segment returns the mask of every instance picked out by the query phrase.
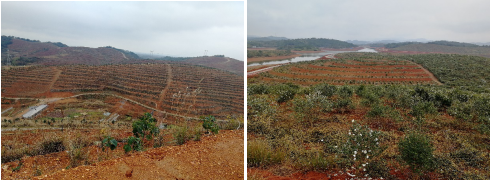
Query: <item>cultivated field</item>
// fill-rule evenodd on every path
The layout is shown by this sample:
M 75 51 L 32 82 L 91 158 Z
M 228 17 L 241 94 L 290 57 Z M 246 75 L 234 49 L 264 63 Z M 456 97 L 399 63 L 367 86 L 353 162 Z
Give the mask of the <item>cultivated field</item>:
M 311 85 L 321 83 L 326 83 L 338 85 L 349 84 L 440 84 L 429 71 L 425 70 L 422 66 L 407 60 L 397 59 L 386 57 L 372 56 L 366 55 L 360 59 L 353 54 L 342 54 L 337 56 L 341 59 L 311 61 L 282 66 L 274 69 L 263 75 L 263 80 L 273 82 L 289 82 L 304 85 Z
M 463 55 L 438 54 L 394 56 L 371 53 L 348 53 L 335 55 L 340 59 L 320 60 L 284 65 L 248 79 L 247 98 L 247 129 L 248 133 L 247 152 L 248 178 L 255 179 L 384 179 L 490 179 L 490 88 L 487 83 L 489 79 L 490 59 Z
M 72 179 L 87 178 L 119 179 L 124 177 L 147 178 L 163 177 L 168 178 L 200 178 L 204 174 L 231 179 L 243 179 L 243 162 L 235 157 L 243 157 L 243 76 L 212 68 L 176 63 L 158 64 L 130 64 L 93 66 L 83 65 L 11 67 L 2 70 L 2 179 L 27 179 L 46 176 L 52 179 L 68 178 Z M 32 107 L 47 103 L 48 107 L 30 119 L 21 117 Z M 172 168 L 176 166 L 193 169 L 192 173 Z M 190 141 L 189 147 L 176 146 Z M 211 166 L 218 170 L 213 172 L 208 171 Z M 229 158 L 220 157 L 218 153 L 231 157 Z M 143 167 L 142 161 L 148 162 L 147 167 Z M 190 155 L 180 156 L 177 152 Z M 142 159 L 149 156 L 158 158 Z M 163 157 L 164 163 L 159 162 Z M 151 152 L 138 152 L 147 150 Z
M 180 64 L 133 64 L 129 65 L 119 65 L 87 66 L 83 65 L 50 67 L 36 66 L 15 68 L 8 70 L 2 71 L 2 98 L 41 98 L 63 96 L 69 94 L 106 93 L 121 96 L 152 109 L 188 117 L 196 118 L 202 115 L 212 115 L 222 118 L 228 115 L 243 113 L 243 77 L 216 69 Z M 10 108 L 6 104 L 1 108 Z

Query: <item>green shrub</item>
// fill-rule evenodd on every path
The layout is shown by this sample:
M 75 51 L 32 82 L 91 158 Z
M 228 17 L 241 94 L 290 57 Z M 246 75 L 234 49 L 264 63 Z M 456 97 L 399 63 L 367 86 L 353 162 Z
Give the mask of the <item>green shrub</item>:
M 352 86 L 345 86 L 345 85 L 341 87 L 338 91 L 339 92 L 337 92 L 340 97 L 344 99 L 347 98 L 351 98 L 354 92 L 353 91 L 351 87 Z
M 263 94 L 268 94 L 268 86 L 267 86 L 263 84 L 251 84 L 247 86 L 247 93 L 248 95 Z
M 276 115 L 277 109 L 277 103 L 261 96 L 248 96 L 247 99 L 247 104 L 248 108 L 247 113 L 249 118 L 254 118 L 259 116 L 266 117 L 273 117 Z
M 413 106 L 411 111 L 410 114 L 416 117 L 423 117 L 427 114 L 435 114 L 437 113 L 437 109 L 436 108 L 432 102 L 420 102 L 418 103 L 417 103 Z
M 112 150 L 116 149 L 117 147 L 118 142 L 114 138 L 110 136 L 106 136 L 102 141 L 102 151 L 105 151 L 106 146 L 107 147 L 111 149 Z
M 383 152 L 385 148 L 379 145 L 379 139 L 381 132 L 379 131 L 374 131 L 367 126 L 363 126 L 355 122 L 355 120 L 352 120 L 352 125 L 347 135 L 347 142 L 343 145 L 341 149 L 341 153 L 351 162 L 360 162 L 360 166 L 357 168 L 365 168 L 366 163 L 371 159 L 377 156 Z
M 333 107 L 335 107 L 335 108 L 343 113 L 343 112 L 351 110 L 351 109 L 355 107 L 353 106 L 351 98 L 341 98 L 343 99 L 338 99 L 338 100 L 334 102 Z
M 181 126 L 175 126 L 175 130 L 173 134 L 174 139 L 177 145 L 181 145 L 190 140 L 191 136 L 188 134 L 189 128 L 188 126 L 184 126 L 180 127 Z
M 216 121 L 215 117 L 210 115 L 211 116 L 200 117 L 200 118 L 203 122 L 202 127 L 208 131 L 210 131 L 214 134 L 218 134 L 220 128 L 219 127 L 216 123 Z
M 268 117 L 258 116 L 260 117 L 250 118 L 247 121 L 247 132 L 252 132 L 256 134 L 268 134 L 270 133 L 271 125 L 271 119 L 272 118 Z
M 158 134 L 159 132 L 158 126 L 157 128 L 156 125 L 156 119 L 152 117 L 153 116 L 149 113 L 145 113 L 140 119 L 134 122 L 133 123 L 133 135 L 139 138 L 147 138 L 147 140 L 151 140 L 153 136 Z
M 429 138 L 423 134 L 417 133 L 411 133 L 403 139 L 399 141 L 398 146 L 399 152 L 400 150 L 401 157 L 411 168 L 415 172 L 422 172 L 428 170 L 432 170 L 434 166 L 433 156 L 432 152 L 434 150 Z
M 391 108 L 383 105 L 376 104 L 376 105 L 372 107 L 370 111 L 367 112 L 366 116 L 369 117 L 386 117 L 388 114 L 388 112 L 390 109 Z
M 334 95 L 337 91 L 337 87 L 333 85 L 323 84 L 319 84 L 314 86 L 313 85 L 312 91 L 314 92 L 318 92 L 322 95 L 328 97 L 330 97 Z
M 295 95 L 299 89 L 299 86 L 289 83 L 287 84 L 280 84 L 269 86 L 270 92 L 271 93 L 277 96 L 275 100 L 276 102 L 281 103 L 286 102 L 294 98 Z
M 122 148 L 124 149 L 126 153 L 130 151 L 141 151 L 143 150 L 143 146 L 140 138 L 135 137 L 131 136 L 127 138 L 127 144 Z

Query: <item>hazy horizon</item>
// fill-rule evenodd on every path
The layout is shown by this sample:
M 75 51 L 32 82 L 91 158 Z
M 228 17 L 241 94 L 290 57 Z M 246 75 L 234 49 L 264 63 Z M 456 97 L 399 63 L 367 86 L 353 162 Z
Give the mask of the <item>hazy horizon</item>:
M 110 46 L 138 53 L 148 53 L 152 50 L 154 54 L 184 57 L 197 56 L 203 56 L 206 49 L 208 55 L 222 55 L 244 61 L 244 2 L 118 2 L 8 2 L 2 1 L 1 35 L 13 36 L 46 42 L 61 42 L 70 46 L 99 47 Z
M 487 9 L 490 5 L 490 1 L 478 0 L 460 1 L 452 0 L 448 1 L 438 0 L 427 1 L 417 0 L 413 1 L 403 0 L 399 1 L 379 0 L 366 1 L 358 0 L 345 1 L 335 0 L 309 0 L 305 1 L 283 0 L 269 0 L 265 1 L 255 0 L 249 0 L 247 5 L 248 27 L 247 31 L 248 35 L 264 37 L 268 36 L 285 37 L 293 39 L 302 38 L 325 38 L 341 40 L 377 41 L 384 40 L 408 41 L 419 39 L 431 41 L 443 40 L 473 43 L 485 43 L 490 42 L 490 13 Z

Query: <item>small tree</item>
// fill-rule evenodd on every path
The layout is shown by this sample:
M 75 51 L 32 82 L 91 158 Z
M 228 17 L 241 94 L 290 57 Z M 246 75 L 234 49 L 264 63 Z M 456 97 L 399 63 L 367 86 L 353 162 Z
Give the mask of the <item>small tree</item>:
M 214 134 L 218 134 L 220 128 L 219 127 L 216 123 L 216 121 L 215 117 L 210 115 L 210 116 L 203 117 L 199 118 L 204 121 L 202 127 L 203 125 L 203 128 L 209 131 L 210 130 Z
M 133 151 L 141 151 L 143 149 L 142 146 L 141 139 L 136 137 L 131 136 L 127 138 L 127 144 L 123 147 L 126 153 L 132 150 Z
M 138 138 L 142 138 L 146 137 L 148 139 L 146 140 L 151 140 L 153 136 L 158 134 L 159 132 L 158 126 L 157 128 L 156 125 L 156 119 L 152 117 L 153 116 L 149 113 L 145 113 L 138 121 L 133 122 L 133 134 Z
M 402 159 L 411 167 L 412 171 L 417 172 L 425 171 L 430 170 L 434 167 L 433 158 L 432 151 L 433 153 L 433 148 L 429 138 L 422 134 L 418 133 L 412 133 L 407 136 L 398 143 L 398 147 L 401 154 Z

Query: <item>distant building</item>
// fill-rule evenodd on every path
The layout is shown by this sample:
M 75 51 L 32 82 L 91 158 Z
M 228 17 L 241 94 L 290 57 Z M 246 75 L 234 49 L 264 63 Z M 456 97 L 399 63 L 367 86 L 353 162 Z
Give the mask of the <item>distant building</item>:
M 45 109 L 48 105 L 39 105 L 41 106 L 36 106 L 30 107 L 30 110 L 21 117 L 25 118 L 31 118 L 35 116 L 40 112 Z

